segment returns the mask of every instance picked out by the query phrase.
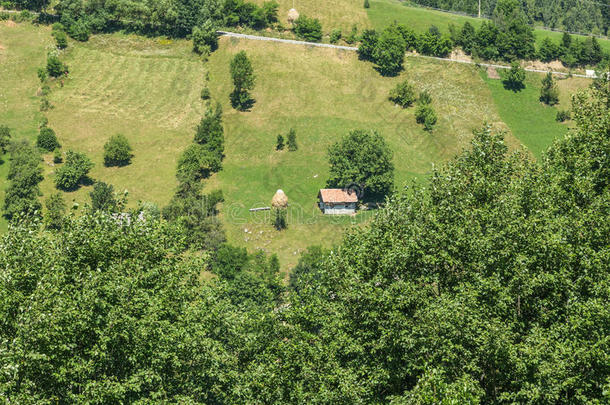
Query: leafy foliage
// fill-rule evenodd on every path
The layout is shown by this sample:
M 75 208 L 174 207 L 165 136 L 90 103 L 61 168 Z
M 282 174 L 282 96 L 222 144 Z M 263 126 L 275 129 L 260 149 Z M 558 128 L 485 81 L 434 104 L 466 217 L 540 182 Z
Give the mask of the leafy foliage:
M 513 62 L 510 69 L 508 70 L 503 79 L 503 84 L 505 88 L 511 90 L 515 92 L 522 90 L 525 86 L 524 82 L 526 77 L 525 71 L 518 62 Z
M 251 107 L 253 101 L 249 93 L 254 87 L 255 81 L 255 77 L 251 63 L 245 51 L 240 51 L 235 55 L 230 64 L 231 77 L 234 85 L 234 89 L 230 96 L 232 106 L 237 109 L 243 111 Z
M 58 77 L 62 75 L 67 71 L 67 67 L 61 62 L 58 56 L 50 54 L 47 58 L 46 70 L 49 76 L 54 77 Z
M 42 169 L 40 166 L 41 158 L 37 150 L 25 141 L 15 141 L 9 145 L 10 160 L 7 178 L 9 182 L 4 197 L 4 217 L 10 220 L 17 217 L 24 218 L 39 217 L 40 215 L 42 206 L 38 200 L 40 194 L 39 183 L 43 180 Z
M 409 84 L 407 80 L 404 81 L 397 84 L 396 87 L 391 90 L 389 96 L 389 100 L 402 107 L 402 108 L 406 108 L 410 106 L 414 103 L 416 99 L 415 90 L 413 86 Z
M 294 128 L 290 128 L 290 129 L 287 136 L 287 142 L 288 150 L 290 151 L 294 151 L 298 150 L 298 146 L 296 138 L 296 132 Z
M 54 229 L 58 230 L 62 228 L 64 224 L 66 212 L 66 205 L 61 193 L 57 192 L 51 195 L 45 202 L 46 213 L 45 214 L 45 221 L 46 227 L 50 229 Z
M 286 209 L 282 208 L 273 208 L 272 211 L 272 223 L 275 229 L 279 231 L 286 229 L 287 227 Z
M 0 125 L 0 151 L 3 155 L 7 152 L 7 149 L 10 144 L 11 140 L 11 133 L 9 127 L 8 127 L 4 125 Z
M 344 188 L 356 183 L 364 190 L 366 199 L 381 199 L 390 193 L 393 187 L 394 166 L 392 162 L 392 153 L 385 141 L 377 132 L 371 132 L 360 130 L 354 130 L 337 143 L 329 147 L 328 154 L 330 169 L 329 178 L 327 182 L 327 187 Z
M 94 165 L 88 157 L 83 153 L 67 150 L 65 163 L 61 167 L 56 170 L 55 177 L 55 184 L 57 188 L 66 191 L 74 190 L 84 181 L 86 180 L 89 172 Z
M 216 29 L 211 20 L 206 20 L 201 27 L 194 27 L 192 31 L 193 50 L 197 53 L 201 54 L 205 54 L 213 51 L 217 49 L 218 45 L 218 36 L 216 32 Z
M 114 134 L 104 145 L 104 164 L 107 166 L 124 166 L 130 163 L 132 156 L 132 149 L 126 137 L 121 134 Z
M 94 184 L 93 189 L 89 194 L 91 201 L 91 207 L 94 212 L 99 210 L 109 212 L 113 212 L 117 210 L 118 202 L 115 195 L 114 188 L 112 185 L 99 181 Z
M 224 130 L 222 124 L 222 106 L 217 102 L 214 108 L 209 108 L 197 127 L 194 140 L 197 143 L 204 146 L 220 160 L 224 157 Z
M 380 33 L 373 52 L 373 59 L 378 66 L 380 72 L 384 75 L 390 76 L 395 75 L 402 69 L 406 48 L 406 44 L 399 30 L 394 26 L 390 26 Z
M 56 149 L 62 147 L 58 141 L 54 130 L 45 126 L 41 128 L 37 137 L 37 146 L 47 151 L 52 151 Z
M 548 72 L 546 76 L 542 80 L 542 85 L 540 95 L 540 101 L 546 104 L 551 105 L 556 105 L 559 101 L 559 92 L 555 81 L 551 72 Z
M 419 104 L 415 112 L 416 122 L 424 125 L 424 129 L 428 131 L 432 130 L 437 121 L 437 117 L 434 110 L 430 104 Z
M 310 18 L 304 15 L 300 15 L 294 22 L 294 31 L 297 36 L 307 41 L 314 42 L 319 42 L 322 38 L 322 28 L 320 22 L 317 18 Z
M 279 134 L 276 139 L 276 150 L 283 150 L 285 145 L 285 143 L 283 135 Z

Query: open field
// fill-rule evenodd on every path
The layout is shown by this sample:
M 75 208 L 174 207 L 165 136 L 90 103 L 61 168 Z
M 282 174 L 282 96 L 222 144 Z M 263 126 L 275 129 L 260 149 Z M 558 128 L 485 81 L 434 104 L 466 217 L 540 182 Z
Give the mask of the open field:
M 313 244 L 330 245 L 339 241 L 348 224 L 366 222 L 369 213 L 362 212 L 355 217 L 332 218 L 321 214 L 315 205 L 318 188 L 324 187 L 328 171 L 326 152 L 328 146 L 352 129 L 376 129 L 384 136 L 394 152 L 397 186 L 422 180 L 433 164 L 446 161 L 467 145 L 472 129 L 487 121 L 505 129 L 504 120 L 518 137 L 508 136 L 508 143 L 516 147 L 522 141 L 536 153 L 562 131 L 543 135 L 538 143 L 527 141 L 539 127 L 522 127 L 496 105 L 505 98 L 532 96 L 533 100 L 517 99 L 529 106 L 520 112 L 536 123 L 541 106 L 537 101 L 536 76 L 531 77 L 531 92 L 514 95 L 483 79 L 475 66 L 407 57 L 403 74 L 393 78 L 382 78 L 370 64 L 358 60 L 355 52 L 225 38 L 221 38 L 220 47 L 205 65 L 190 52 L 190 42 L 161 40 L 116 34 L 95 36 L 87 43 L 72 42 L 62 58 L 71 68 L 63 87 L 54 82 L 50 99 L 55 108 L 47 113 L 50 126 L 56 130 L 64 151 L 70 148 L 87 153 L 96 164 L 90 177 L 113 184 L 117 191 L 128 190 L 131 205 L 142 199 L 163 206 L 168 202 L 177 183 L 174 176 L 177 157 L 192 140 L 194 129 L 205 108 L 199 97 L 205 72 L 209 71 L 211 96 L 223 104 L 226 143 L 224 169 L 205 183 L 206 190 L 222 188 L 225 198 L 221 214 L 230 241 L 253 250 L 259 248 L 278 253 L 283 269 L 291 268 L 298 259 L 298 253 Z M 19 81 L 19 87 L 7 89 L 3 118 L 15 131 L 15 135 L 35 139 L 38 108 L 36 68 L 44 63 L 45 48 L 50 42 L 50 30 L 21 24 L 10 28 L 2 26 L 3 57 L 23 66 L 23 70 L 7 69 L 5 76 Z M 419 90 L 428 89 L 440 121 L 429 134 L 414 122 L 414 107 L 404 110 L 387 101 L 388 90 L 407 77 Z M 230 107 L 228 96 L 232 89 L 229 72 L 229 60 L 239 50 L 246 50 L 253 63 L 258 82 L 253 93 L 256 102 L 250 112 L 237 112 Z M 122 133 L 131 141 L 135 156 L 131 165 L 120 168 L 105 168 L 102 162 L 103 143 L 114 133 Z M 290 198 L 289 229 L 275 232 L 269 223 L 268 212 L 250 213 L 249 208 L 268 205 L 277 188 L 282 188 Z M 278 152 L 274 149 L 276 136 L 292 127 L 296 129 L 299 150 Z M 45 179 L 41 186 L 45 198 L 53 192 L 53 167 L 48 154 L 44 163 Z M 88 203 L 90 186 L 66 194 L 66 202 Z M 549 127 L 546 119 L 539 125 L 563 131 L 564 127 L 552 122 Z M 572 80 L 563 81 L 569 90 L 585 84 L 566 85 Z M 19 41 L 24 41 L 23 47 L 11 46 Z M 6 164 L 0 167 L 0 174 L 5 174 Z

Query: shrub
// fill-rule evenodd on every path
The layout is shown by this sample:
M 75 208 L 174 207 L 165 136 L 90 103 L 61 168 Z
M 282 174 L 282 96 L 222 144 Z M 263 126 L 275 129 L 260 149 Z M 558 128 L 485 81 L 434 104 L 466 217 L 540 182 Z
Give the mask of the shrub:
M 180 182 L 184 183 L 200 181 L 200 179 L 209 177 L 212 173 L 217 172 L 221 169 L 221 162 L 218 156 L 203 145 L 202 145 L 196 143 L 189 145 L 179 158 L 178 163 L 176 176 Z
M 53 33 L 61 31 L 64 32 L 66 31 L 65 27 L 62 23 L 58 22 L 56 22 L 52 24 L 52 31 Z
M 51 89 L 50 88 L 47 84 L 45 84 L 41 87 L 40 91 L 40 95 L 43 96 L 47 96 L 50 92 Z
M 85 180 L 89 172 L 94 165 L 91 161 L 85 154 L 69 150 L 66 155 L 65 164 L 56 171 L 55 184 L 57 188 L 68 191 L 77 188 L 80 183 Z
M 58 49 L 64 49 L 68 46 L 67 37 L 66 33 L 63 31 L 54 31 L 53 35 L 56 41 L 56 45 Z
M 201 120 L 196 130 L 194 138 L 195 142 L 205 146 L 210 151 L 217 155 L 218 159 L 222 159 L 224 155 L 224 130 L 222 124 L 222 106 L 217 102 L 215 108 L 208 108 L 205 115 Z
M 378 40 L 378 36 L 377 32 L 373 29 L 366 29 L 362 34 L 360 43 L 358 49 L 358 55 L 360 59 L 365 60 L 373 60 L 373 56 Z
M 211 97 L 209 88 L 207 86 L 203 88 L 201 92 L 201 99 L 203 100 L 207 100 Z
M 427 90 L 423 90 L 423 91 L 419 93 L 418 102 L 423 105 L 431 104 L 432 100 L 431 96 Z
M 54 77 L 58 77 L 62 75 L 66 71 L 66 67 L 65 67 L 57 56 L 52 54 L 47 57 L 47 61 L 46 70 L 49 76 Z
M 286 209 L 282 208 L 273 208 L 272 222 L 275 229 L 279 231 L 283 230 L 287 228 L 286 211 Z
M 359 41 L 358 28 L 356 25 L 353 25 L 350 33 L 345 39 L 346 43 L 351 44 L 352 44 Z
M 551 72 L 548 72 L 546 76 L 542 80 L 542 85 L 540 93 L 540 101 L 548 105 L 556 105 L 559 101 L 559 94 L 556 83 Z
M 370 7 L 370 5 L 369 0 L 364 0 L 364 4 L 363 5 L 365 9 L 371 8 Z
M 42 84 L 47 78 L 48 77 L 47 70 L 46 68 L 38 68 L 37 73 L 39 79 Z
M 48 127 L 42 127 L 37 137 L 37 146 L 47 151 L 52 151 L 56 149 L 61 147 L 56 137 L 54 130 Z
M 109 139 L 104 146 L 104 164 L 107 166 L 123 166 L 129 164 L 132 157 L 132 149 L 126 137 L 121 134 L 116 134 Z
M 197 53 L 202 54 L 206 53 L 206 51 L 213 51 L 217 49 L 218 45 L 218 36 L 215 28 L 210 20 L 208 20 L 199 27 L 194 27 L 192 31 L 193 51 Z
M 89 194 L 90 198 L 91 198 L 92 208 L 93 211 L 115 211 L 117 207 L 117 199 L 116 199 L 113 186 L 103 182 L 99 181 L 94 184 L 93 189 Z
M 322 38 L 322 28 L 320 23 L 318 19 L 313 18 L 309 18 L 303 15 L 302 15 L 294 21 L 295 26 L 294 30 L 297 36 L 308 41 L 313 42 L 319 42 Z
M 49 101 L 46 97 L 42 97 L 41 100 L 40 107 L 40 111 L 43 112 L 47 111 L 53 108 L 53 107 Z
M 10 143 L 11 139 L 11 135 L 10 130 L 7 126 L 1 125 L 0 128 L 0 153 L 5 154 Z
M 342 31 L 339 29 L 333 29 L 333 30 L 330 35 L 330 42 L 334 44 L 335 43 L 336 43 L 341 39 L 342 35 Z
M 90 29 L 88 24 L 81 18 L 75 22 L 69 27 L 68 32 L 69 35 L 76 40 L 83 42 L 88 41 L 90 34 Z
M 283 135 L 279 134 L 276 139 L 276 150 L 283 150 L 285 145 L 284 143 L 284 139 Z
M 63 162 L 63 158 L 62 155 L 61 150 L 57 148 L 57 149 L 54 150 L 53 161 L 55 164 L 59 164 Z
M 516 60 L 511 65 L 510 70 L 506 74 L 503 83 L 505 88 L 516 92 L 521 90 L 521 89 L 525 88 L 524 82 L 526 77 L 525 71 Z
M 416 122 L 424 125 L 424 129 L 428 131 L 432 130 L 437 121 L 437 117 L 432 107 L 428 104 L 419 105 L 415 113 Z
M 402 108 L 406 108 L 412 105 L 416 101 L 415 91 L 412 85 L 410 85 L 406 80 L 396 85 L 397 86 L 390 91 L 389 98 L 392 101 L 396 104 L 401 106 Z
M 564 122 L 571 119 L 571 115 L 569 111 L 567 110 L 558 110 L 556 116 L 556 121 L 560 122 Z
M 289 131 L 287 138 L 287 143 L 289 152 L 290 151 L 295 151 L 299 148 L 298 147 L 296 139 L 296 132 L 292 127 Z
M 60 192 L 56 192 L 49 197 L 45 202 L 46 212 L 45 217 L 45 221 L 47 228 L 54 229 L 60 229 L 63 227 L 64 223 L 66 209 L 66 205 L 61 193 Z

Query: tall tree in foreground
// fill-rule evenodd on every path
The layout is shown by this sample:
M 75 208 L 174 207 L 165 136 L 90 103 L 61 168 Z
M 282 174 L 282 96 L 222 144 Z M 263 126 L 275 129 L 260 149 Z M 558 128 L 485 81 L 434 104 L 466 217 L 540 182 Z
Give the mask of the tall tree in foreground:
M 255 81 L 255 77 L 251 63 L 245 51 L 239 51 L 232 60 L 230 66 L 231 75 L 234 85 L 234 89 L 230 96 L 231 103 L 234 108 L 239 110 L 244 111 L 252 107 L 254 101 L 251 97 L 250 92 L 254 87 Z

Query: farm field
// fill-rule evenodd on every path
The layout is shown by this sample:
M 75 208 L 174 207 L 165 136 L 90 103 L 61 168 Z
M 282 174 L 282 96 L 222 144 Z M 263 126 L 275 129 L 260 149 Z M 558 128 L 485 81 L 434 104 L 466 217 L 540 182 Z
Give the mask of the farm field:
M 376 129 L 384 136 L 394 152 L 397 187 L 421 181 L 436 163 L 446 161 L 466 146 L 473 128 L 479 127 L 486 121 L 498 127 L 512 130 L 518 137 L 508 134 L 507 142 L 515 148 L 524 142 L 535 153 L 566 128 L 555 123 L 551 107 L 540 127 L 556 128 L 559 132 L 545 132 L 538 143 L 528 142 L 537 128 L 521 128 L 496 104 L 504 97 L 532 98 L 524 112 L 537 122 L 539 109 L 546 109 L 536 101 L 540 75 L 532 75 L 528 82 L 528 92 L 514 95 L 500 88 L 500 82 L 487 80 L 475 66 L 408 57 L 401 75 L 391 78 L 381 77 L 370 63 L 360 62 L 354 52 L 227 38 L 221 38 L 219 48 L 205 65 L 191 53 L 191 42 L 151 39 L 128 35 L 96 35 L 87 43 L 72 42 L 62 58 L 70 68 L 70 76 L 61 87 L 56 83 L 49 98 L 55 107 L 48 112 L 49 126 L 55 129 L 64 151 L 70 149 L 85 152 L 95 163 L 91 177 L 114 185 L 116 191 L 128 190 L 132 207 L 139 201 L 151 201 L 160 206 L 167 204 L 177 184 L 174 174 L 178 156 L 192 140 L 194 129 L 206 107 L 199 97 L 206 70 L 209 74 L 212 97 L 223 105 L 226 147 L 223 170 L 205 182 L 205 191 L 221 188 L 226 196 L 220 215 L 231 243 L 278 254 L 284 270 L 295 265 L 301 251 L 313 244 L 331 245 L 339 241 L 349 224 L 366 222 L 369 213 L 363 212 L 354 217 L 334 218 L 322 215 L 316 207 L 317 190 L 324 186 L 328 172 L 326 149 L 351 129 Z M 6 69 L 5 77 L 21 80 L 19 88 L 3 89 L 7 102 L 0 116 L 14 131 L 17 137 L 35 138 L 39 118 L 36 69 L 44 63 L 45 48 L 51 43 L 49 29 L 20 24 L 12 27 L 0 25 L 3 57 L 24 69 Z M 420 90 L 431 92 L 440 121 L 430 134 L 415 123 L 414 108 L 404 110 L 387 101 L 389 89 L 406 78 Z M 232 89 L 229 72 L 229 61 L 239 50 L 247 50 L 258 79 L 253 94 L 256 102 L 250 112 L 238 112 L 230 107 L 228 95 Z M 125 134 L 134 148 L 134 158 L 131 165 L 119 168 L 103 167 L 103 145 L 110 136 L 117 133 Z M 268 212 L 250 213 L 249 208 L 268 205 L 278 187 L 285 191 L 290 201 L 288 230 L 276 232 L 269 223 Z M 291 128 L 296 130 L 299 150 L 275 152 L 275 137 Z M 54 192 L 52 159 L 47 155 L 44 161 L 45 179 L 41 186 L 44 199 Z M 67 205 L 88 203 L 91 186 L 65 194 Z M 565 88 L 566 92 L 587 84 L 578 82 Z M 32 45 L 16 47 L 20 40 Z M 4 179 L 7 163 L 0 167 Z M 27 102 L 11 104 L 10 99 Z M 569 97 L 562 93 L 562 102 Z

